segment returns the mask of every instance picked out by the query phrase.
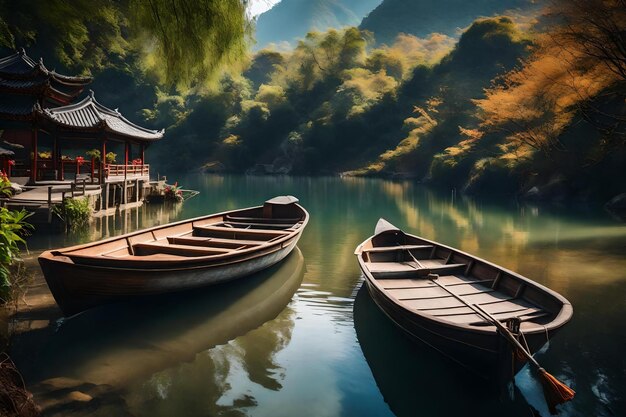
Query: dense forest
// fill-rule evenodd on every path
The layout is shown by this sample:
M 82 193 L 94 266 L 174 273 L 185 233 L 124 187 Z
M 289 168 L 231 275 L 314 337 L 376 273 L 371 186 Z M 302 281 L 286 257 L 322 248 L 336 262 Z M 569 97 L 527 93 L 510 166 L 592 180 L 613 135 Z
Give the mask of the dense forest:
M 420 5 L 432 3 L 433 18 L 405 12 L 401 1 L 385 0 L 358 26 L 309 32 L 290 49 L 264 49 L 253 53 L 255 23 L 245 12 L 246 2 L 205 0 L 201 2 L 81 1 L 69 3 L 55 0 L 33 8 L 31 2 L 0 1 L 0 42 L 5 50 L 25 45 L 33 56 L 41 55 L 67 72 L 92 73 L 99 100 L 150 126 L 167 128 L 166 139 L 149 150 L 151 160 L 163 173 L 194 169 L 210 172 L 244 172 L 334 175 L 338 174 L 412 178 L 474 193 L 522 195 L 539 199 L 607 199 L 624 191 L 625 161 L 626 83 L 626 3 L 622 0 L 560 0 L 500 15 L 496 15 L 523 2 L 475 2 L 475 10 L 462 15 L 483 14 L 457 34 L 454 13 L 439 21 L 434 17 L 450 9 L 445 2 L 413 2 Z M 373 23 L 402 18 L 416 29 L 390 37 L 388 28 Z M 385 36 L 382 44 L 376 30 Z

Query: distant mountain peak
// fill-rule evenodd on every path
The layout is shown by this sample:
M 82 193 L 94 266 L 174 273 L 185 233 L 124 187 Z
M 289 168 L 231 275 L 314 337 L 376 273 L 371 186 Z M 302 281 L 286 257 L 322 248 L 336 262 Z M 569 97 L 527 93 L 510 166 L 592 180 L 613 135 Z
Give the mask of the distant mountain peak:
M 411 34 L 422 38 L 434 32 L 441 33 L 452 36 L 457 35 L 458 28 L 464 28 L 477 18 L 483 16 L 492 16 L 512 9 L 533 7 L 533 1 L 528 0 L 393 0 L 383 0 L 376 8 L 363 19 L 360 28 L 373 32 L 377 43 L 391 44 L 399 33 Z
M 255 49 L 261 49 L 270 44 L 279 44 L 288 42 L 293 45 L 298 38 L 302 38 L 311 30 L 325 31 L 330 28 L 338 28 L 346 26 L 358 26 L 363 18 L 377 6 L 383 0 L 282 0 L 269 10 L 258 16 L 256 27 L 256 42 Z

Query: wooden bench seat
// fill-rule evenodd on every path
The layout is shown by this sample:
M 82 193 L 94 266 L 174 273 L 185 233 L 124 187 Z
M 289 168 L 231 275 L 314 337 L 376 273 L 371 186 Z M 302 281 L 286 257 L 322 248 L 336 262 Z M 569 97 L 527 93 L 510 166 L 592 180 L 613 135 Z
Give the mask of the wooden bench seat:
M 194 236 L 217 238 L 233 240 L 243 240 L 266 241 L 270 241 L 290 234 L 290 232 L 273 230 L 262 230 L 244 229 L 224 227 L 214 226 L 210 226 L 194 225 L 193 232 Z
M 163 242 L 150 242 L 148 243 L 141 243 L 133 245 L 133 252 L 135 256 L 141 256 L 157 254 L 168 254 L 189 257 L 207 256 L 224 254 L 232 251 L 227 249 L 207 248 L 186 245 L 172 244 L 167 244 Z
M 402 250 L 415 250 L 432 249 L 434 245 L 401 245 L 403 246 L 381 247 L 376 247 L 363 249 L 363 252 L 386 252 Z
M 233 221 L 228 220 L 223 224 L 234 226 L 232 227 L 238 228 L 258 230 L 279 230 L 291 228 L 295 226 L 295 224 L 285 223 L 257 223 Z
M 261 245 L 263 242 L 248 240 L 234 240 L 205 237 L 195 236 L 184 236 L 180 237 L 167 237 L 170 244 L 184 245 L 202 247 L 209 247 L 231 249 L 239 249 L 248 247 Z
M 466 267 L 466 264 L 458 263 L 459 264 L 427 263 L 425 259 L 424 261 L 419 261 L 427 264 L 422 268 L 417 268 L 415 262 L 405 262 L 401 263 L 397 262 L 372 262 L 368 263 L 368 268 L 372 274 L 376 279 L 401 278 L 409 278 L 415 276 L 424 276 L 433 273 L 437 274 L 441 273 L 452 274 L 457 270 L 461 270 Z
M 268 224 L 280 223 L 285 224 L 294 224 L 303 220 L 300 218 L 272 218 L 250 217 L 243 217 L 237 216 L 225 215 L 224 218 L 225 221 L 230 221 L 248 223 L 248 222 Z

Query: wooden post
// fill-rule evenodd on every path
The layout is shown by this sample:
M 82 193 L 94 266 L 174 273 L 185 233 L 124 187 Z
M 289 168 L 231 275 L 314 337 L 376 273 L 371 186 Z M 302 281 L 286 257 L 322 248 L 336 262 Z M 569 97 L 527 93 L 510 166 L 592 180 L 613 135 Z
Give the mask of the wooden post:
M 82 195 L 84 196 L 86 192 L 86 180 L 87 179 L 83 178 L 82 183 Z
M 75 181 L 71 183 L 71 197 L 73 198 L 75 195 L 75 191 L 76 183 Z
M 48 193 L 47 197 L 48 209 L 48 223 L 49 225 L 52 221 L 53 206 L 52 205 L 52 186 L 48 186 Z
M 55 177 L 59 180 L 58 163 L 58 141 L 56 133 L 55 135 L 54 133 L 52 157 L 53 161 L 53 169 L 55 173 Z
M 141 156 L 140 154 L 141 160 L 141 176 L 143 176 L 145 161 L 145 144 L 143 143 L 141 143 Z
M 135 181 L 135 202 L 138 203 L 139 201 L 139 181 L 138 177 Z
M 60 170 L 57 175 L 58 180 L 63 181 L 64 179 L 64 165 L 62 157 L 62 150 L 61 146 L 57 141 L 57 152 L 56 150 L 57 165 L 61 164 L 60 165 Z
M 37 179 L 37 175 L 38 153 L 38 136 L 37 132 L 38 130 L 36 126 L 33 126 L 32 131 L 32 139 L 31 137 L 33 156 L 31 162 L 31 180 L 34 184 Z
M 125 150 L 124 169 L 124 177 L 126 181 L 127 174 L 127 170 L 129 155 L 129 145 L 128 141 L 125 141 Z
M 102 185 L 105 187 L 105 193 L 104 206 L 104 210 L 107 210 L 108 208 L 108 203 L 110 192 L 110 183 L 106 183 L 106 185 Z
M 106 177 L 105 171 L 106 167 L 106 139 L 103 139 L 101 150 L 100 167 L 100 184 L 104 184 Z

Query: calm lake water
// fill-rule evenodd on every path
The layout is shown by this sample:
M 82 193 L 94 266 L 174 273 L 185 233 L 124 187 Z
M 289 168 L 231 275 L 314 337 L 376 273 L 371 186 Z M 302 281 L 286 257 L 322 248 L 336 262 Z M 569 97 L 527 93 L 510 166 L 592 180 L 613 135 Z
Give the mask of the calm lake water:
M 574 318 L 537 358 L 547 370 L 571 385 L 578 392 L 574 401 L 562 407 L 562 416 L 624 416 L 626 410 L 626 226 L 615 222 L 599 208 L 536 208 L 508 203 L 483 202 L 434 192 L 411 183 L 364 179 L 215 176 L 180 176 L 178 181 L 186 188 L 199 190 L 202 194 L 175 207 L 148 205 L 115 217 L 95 220 L 91 228 L 70 236 L 32 236 L 28 264 L 36 283 L 29 295 L 34 304 L 16 316 L 10 350 L 28 385 L 49 415 L 154 416 L 454 416 L 532 416 L 529 404 L 548 416 L 536 383 L 525 368 L 516 378 L 515 399 L 502 401 L 497 393 L 483 389 L 484 382 L 424 346 L 413 345 L 379 312 L 362 285 L 363 279 L 352 251 L 372 232 L 377 219 L 383 217 L 407 231 L 460 248 L 521 273 L 565 295 L 574 305 Z M 220 211 L 259 204 L 266 199 L 280 194 L 296 194 L 312 216 L 296 251 L 282 263 L 254 277 L 219 287 L 124 305 L 102 307 L 64 321 L 42 285 L 35 257 L 44 249 L 93 240 L 141 228 Z

